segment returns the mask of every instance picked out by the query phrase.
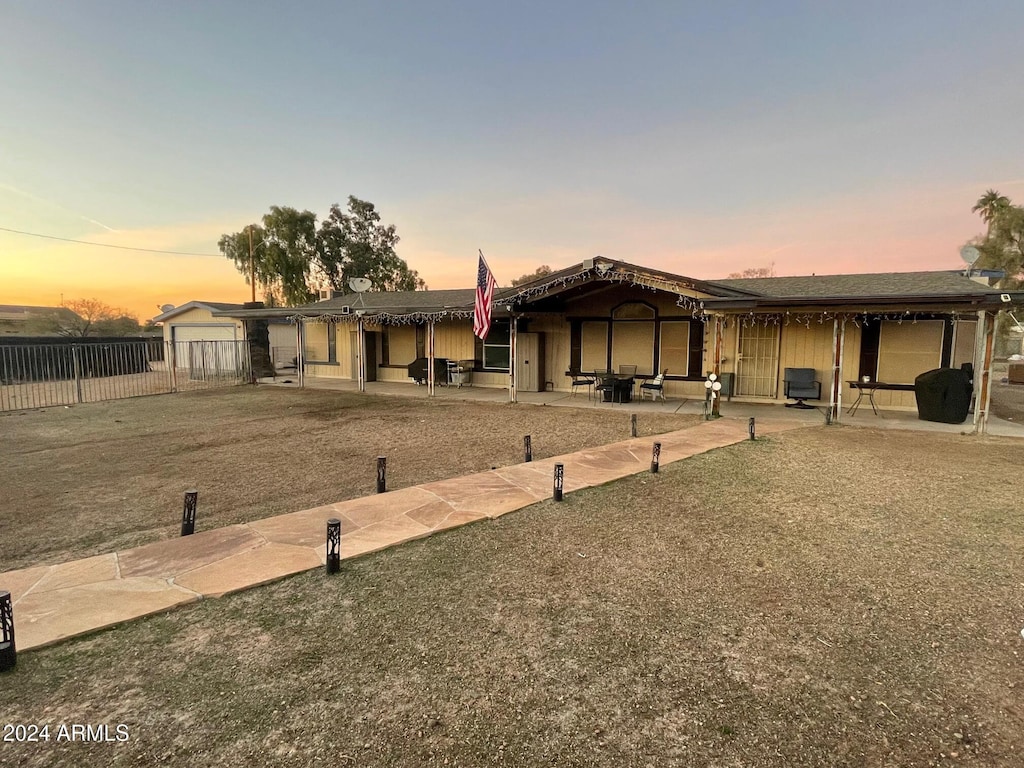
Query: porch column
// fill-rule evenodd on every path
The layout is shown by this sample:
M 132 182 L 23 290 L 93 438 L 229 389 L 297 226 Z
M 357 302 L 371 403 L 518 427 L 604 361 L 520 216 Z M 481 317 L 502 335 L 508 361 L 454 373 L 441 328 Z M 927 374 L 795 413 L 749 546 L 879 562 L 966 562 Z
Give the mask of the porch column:
M 986 434 L 991 390 L 991 385 L 994 339 L 995 314 L 982 310 L 978 312 L 978 319 L 975 352 L 974 418 L 974 433 L 979 434 Z
M 366 369 L 365 368 L 365 330 L 363 317 L 360 315 L 357 319 L 357 371 L 358 391 L 365 392 Z
M 304 318 L 297 318 L 296 323 L 296 336 L 297 344 L 296 367 L 296 373 L 298 381 L 298 387 L 304 388 L 304 368 L 305 360 L 303 339 L 304 335 Z
M 509 403 L 517 403 L 517 394 L 515 377 L 517 345 L 517 319 L 513 314 L 510 324 L 510 350 L 509 373 Z
M 714 330 L 712 362 L 712 371 L 716 376 L 720 378 L 720 372 L 722 356 L 723 338 L 723 331 L 724 317 L 716 315 L 714 321 Z M 720 408 L 721 392 L 718 397 L 712 396 L 712 415 L 716 417 L 720 415 Z
M 845 319 L 841 321 L 835 317 L 834 322 L 833 345 L 833 367 L 830 391 L 829 422 L 837 423 L 841 420 L 842 410 L 842 373 L 845 339 Z
M 435 323 L 432 319 L 427 322 L 427 391 L 428 397 L 434 396 L 435 378 L 434 370 L 435 362 Z

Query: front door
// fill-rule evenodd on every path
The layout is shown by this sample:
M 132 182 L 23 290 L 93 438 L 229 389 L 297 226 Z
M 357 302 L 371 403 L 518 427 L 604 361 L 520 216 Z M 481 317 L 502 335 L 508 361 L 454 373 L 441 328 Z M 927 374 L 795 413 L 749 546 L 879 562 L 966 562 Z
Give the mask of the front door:
M 772 398 L 776 397 L 777 392 L 780 328 L 777 324 L 761 325 L 740 326 L 738 340 L 735 391 L 737 395 Z

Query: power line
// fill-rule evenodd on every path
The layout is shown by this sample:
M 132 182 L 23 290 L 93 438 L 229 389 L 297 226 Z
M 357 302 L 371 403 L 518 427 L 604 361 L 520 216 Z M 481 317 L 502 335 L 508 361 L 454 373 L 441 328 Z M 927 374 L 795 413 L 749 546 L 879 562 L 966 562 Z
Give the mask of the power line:
M 92 246 L 145 252 L 163 254 L 193 256 L 208 257 L 215 256 L 211 254 L 173 251 L 106 244 L 61 237 L 23 231 L 5 227 L 0 227 L 0 231 L 8 232 L 17 234 Z

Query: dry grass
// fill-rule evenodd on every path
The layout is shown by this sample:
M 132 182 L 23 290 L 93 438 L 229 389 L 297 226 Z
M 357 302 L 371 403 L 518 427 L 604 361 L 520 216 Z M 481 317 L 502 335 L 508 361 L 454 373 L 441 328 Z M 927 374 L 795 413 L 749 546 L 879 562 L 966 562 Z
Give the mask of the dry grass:
M 0 688 L 0 709 L 10 723 L 127 723 L 132 737 L 126 744 L 0 744 L 0 762 L 6 765 L 515 766 L 1020 766 L 1024 760 L 1024 639 L 1024 521 L 1015 487 L 1020 443 L 1000 439 L 818 427 L 738 445 L 567 498 L 345 563 L 338 578 L 316 572 L 25 655 Z
M 628 438 L 630 414 L 585 410 L 362 396 L 352 393 L 243 387 L 203 392 L 125 400 L 0 415 L 0 499 L 5 500 L 0 539 L 0 571 L 114 551 L 179 534 L 183 491 L 193 486 L 200 491 L 197 530 L 223 526 L 374 493 L 376 456 L 388 458 L 388 487 L 394 489 L 522 461 L 522 436 L 531 434 L 536 459 Z M 663 432 L 695 423 L 696 417 L 653 414 L 640 418 L 641 433 Z

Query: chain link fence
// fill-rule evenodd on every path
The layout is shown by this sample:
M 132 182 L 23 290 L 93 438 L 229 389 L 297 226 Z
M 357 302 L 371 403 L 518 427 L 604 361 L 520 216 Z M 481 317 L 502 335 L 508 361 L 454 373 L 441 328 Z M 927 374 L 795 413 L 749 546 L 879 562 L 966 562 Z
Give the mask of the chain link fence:
M 4 339 L 0 346 L 0 412 L 65 405 L 237 385 L 251 381 L 251 365 L 247 341 L 197 341 L 165 342 L 159 339 L 57 341 L 42 343 L 19 343 Z

